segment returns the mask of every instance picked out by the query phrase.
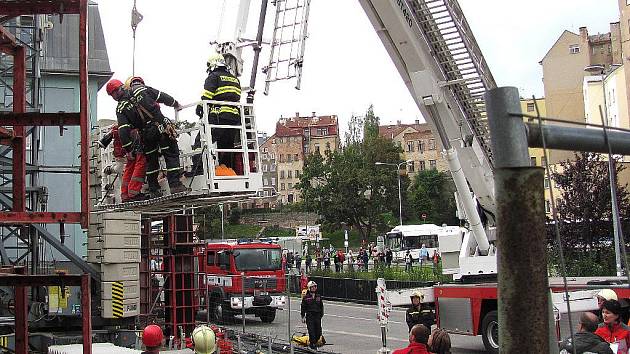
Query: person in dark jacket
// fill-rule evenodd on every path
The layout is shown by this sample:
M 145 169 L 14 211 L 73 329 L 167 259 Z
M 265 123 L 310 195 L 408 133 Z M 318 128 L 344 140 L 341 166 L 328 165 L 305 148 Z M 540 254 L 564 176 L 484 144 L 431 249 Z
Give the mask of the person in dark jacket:
M 410 344 L 405 348 L 395 350 L 392 354 L 431 354 L 428 350 L 428 340 L 430 331 L 425 325 L 419 324 L 412 327 L 409 334 L 409 340 Z
M 241 96 L 241 88 L 239 79 L 231 73 L 223 55 L 219 54 L 215 54 L 210 56 L 207 62 L 207 69 L 208 75 L 204 84 L 204 89 L 202 93 L 201 100 L 207 100 L 239 103 Z M 218 125 L 241 125 L 241 120 L 240 111 L 238 105 L 228 105 L 210 104 L 208 107 L 208 123 Z M 234 149 L 235 147 L 238 134 L 238 130 L 227 128 L 212 128 L 212 142 L 217 144 L 217 148 L 222 149 Z M 229 154 L 222 153 L 219 157 L 220 160 L 227 159 L 224 161 L 226 165 L 237 170 L 237 166 L 232 165 L 236 161 L 228 156 Z M 196 106 L 196 114 L 202 119 L 204 110 L 202 103 Z M 201 148 L 200 137 L 198 134 L 192 149 Z M 202 155 L 197 155 L 193 157 L 193 164 L 198 163 Z
M 322 331 L 321 320 L 324 313 L 322 297 L 317 292 L 317 284 L 313 281 L 309 281 L 308 286 L 308 290 L 301 303 L 301 313 L 302 321 L 306 323 L 309 337 L 309 346 L 311 349 L 315 349 L 319 340 L 322 335 Z
M 180 182 L 181 172 L 179 161 L 179 150 L 176 140 L 176 133 L 173 123 L 162 114 L 159 105 L 161 103 L 179 109 L 179 104 L 174 98 L 167 94 L 145 85 L 143 80 L 138 77 L 133 77 L 127 80 L 127 84 L 123 87 L 118 80 L 111 80 L 115 85 L 108 84 L 107 92 L 118 103 L 116 112 L 117 116 L 119 136 L 124 149 L 128 152 L 133 152 L 133 144 L 132 129 L 139 129 L 144 147 L 144 153 L 147 163 L 146 177 L 148 182 L 150 196 L 155 197 L 161 195 L 158 179 L 159 167 L 159 156 L 163 155 L 167 169 L 167 177 L 171 194 L 183 192 L 188 189 Z
M 613 354 L 609 344 L 600 337 L 594 333 L 598 327 L 598 317 L 591 312 L 585 312 L 581 314 L 578 327 L 578 331 L 574 334 L 575 343 L 573 343 L 570 336 L 561 343 L 560 346 L 561 353 L 572 354 L 574 353 L 574 347 L 576 354 L 588 353 L 603 354 Z
M 435 319 L 435 314 L 432 308 L 428 305 L 422 303 L 424 295 L 416 291 L 410 297 L 412 302 L 411 306 L 407 309 L 406 314 L 406 322 L 410 331 L 415 324 L 424 324 L 429 330 L 434 323 Z

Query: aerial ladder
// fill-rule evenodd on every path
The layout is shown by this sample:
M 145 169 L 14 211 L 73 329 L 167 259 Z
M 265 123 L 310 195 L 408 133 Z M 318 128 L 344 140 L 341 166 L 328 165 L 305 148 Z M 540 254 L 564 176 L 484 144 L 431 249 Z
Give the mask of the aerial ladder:
M 447 236 L 439 240 L 445 273 L 453 274 L 455 279 L 470 276 L 496 274 L 496 254 L 493 244 L 495 239 L 494 216 L 496 209 L 493 182 L 493 162 L 484 101 L 484 92 L 497 86 L 457 0 L 430 0 L 386 1 L 360 0 L 361 4 L 422 114 L 434 133 L 439 137 L 457 190 L 459 217 L 468 222 L 468 230 L 462 234 Z

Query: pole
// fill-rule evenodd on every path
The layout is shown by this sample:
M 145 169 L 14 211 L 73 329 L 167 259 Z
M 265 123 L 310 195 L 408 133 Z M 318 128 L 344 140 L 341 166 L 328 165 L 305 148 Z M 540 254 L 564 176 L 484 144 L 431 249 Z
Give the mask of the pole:
M 489 124 L 492 136 L 492 149 L 496 169 L 494 178 L 497 201 L 497 236 L 499 252 L 497 256 L 498 276 L 498 306 L 499 336 L 501 352 L 509 353 L 518 352 L 525 348 L 538 353 L 551 353 L 550 322 L 547 272 L 545 219 L 543 178 L 545 173 L 542 168 L 530 166 L 527 137 L 522 117 L 509 115 L 513 112 L 520 112 L 520 103 L 518 91 L 515 87 L 502 87 L 488 91 L 485 96 Z M 520 210 L 517 216 L 514 210 Z
M 403 225 L 402 214 L 402 199 L 401 186 L 400 169 L 400 165 L 401 167 L 400 163 L 397 167 L 398 180 L 398 184 L 399 204 L 399 224 L 402 225 Z
M 223 204 L 219 204 L 220 209 L 221 213 L 221 239 L 224 240 L 224 206 Z
M 253 103 L 254 99 L 255 87 L 258 65 L 260 54 L 262 47 L 262 40 L 266 14 L 267 10 L 268 0 L 263 0 L 261 6 L 260 14 L 259 17 L 258 30 L 256 39 L 256 43 L 253 48 L 254 52 L 253 64 L 250 78 L 249 91 L 247 97 L 247 103 Z
M 242 289 L 241 296 L 242 312 L 241 310 L 242 318 L 242 333 L 245 333 L 245 284 L 245 273 L 241 271 L 241 287 Z
M 287 323 L 288 337 L 288 341 L 291 342 L 292 341 L 291 330 L 291 307 L 290 286 L 290 276 L 288 273 L 287 275 L 286 290 L 287 294 L 287 298 L 288 318 Z

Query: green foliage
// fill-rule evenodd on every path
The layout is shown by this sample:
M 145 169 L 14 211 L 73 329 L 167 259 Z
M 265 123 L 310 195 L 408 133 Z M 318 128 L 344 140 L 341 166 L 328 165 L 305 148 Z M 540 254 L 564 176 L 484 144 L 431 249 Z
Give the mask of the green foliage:
M 284 228 L 277 226 L 271 226 L 265 228 L 263 234 L 268 237 L 291 237 L 295 236 L 295 230 L 290 228 Z
M 242 210 L 239 208 L 233 208 L 235 209 L 231 209 L 230 214 L 228 220 L 229 224 L 234 225 L 236 225 L 240 223 L 241 213 L 242 215 Z
M 459 221 L 456 216 L 456 205 L 454 195 L 456 188 L 449 174 L 435 170 L 425 170 L 417 173 L 409 190 L 410 205 L 418 218 L 422 213 L 427 215 L 426 222 L 437 224 L 458 225 Z
M 194 217 L 195 222 L 198 224 L 198 229 L 197 236 L 201 239 L 212 239 L 221 237 L 221 214 L 219 206 L 212 206 L 210 207 L 202 208 L 198 209 Z
M 432 281 L 444 283 L 452 280 L 451 275 L 441 275 L 441 267 L 438 268 L 437 274 L 435 274 L 432 266 L 428 266 L 420 267 L 416 265 L 411 271 L 405 271 L 404 265 L 393 265 L 390 267 L 382 266 L 378 266 L 374 269 L 367 272 L 350 269 L 338 273 L 333 270 L 312 270 L 310 275 L 337 278 L 362 279 L 367 280 L 375 280 L 379 278 L 383 278 L 387 280 L 410 281 Z
M 568 160 L 560 163 L 559 172 L 553 173 L 551 177 L 557 188 L 561 190 L 561 195 L 555 195 L 558 199 L 557 208 L 560 232 L 567 268 L 567 275 L 574 276 L 595 276 L 615 274 L 611 198 L 608 170 L 608 163 L 599 154 L 587 153 L 579 153 L 572 161 Z M 548 261 L 551 269 L 560 273 L 560 263 L 558 246 L 556 242 L 555 227 L 551 223 L 548 227 L 548 243 L 551 248 Z M 626 186 L 621 186 L 617 183 L 616 188 L 620 219 L 627 220 L 630 215 L 630 197 Z M 625 169 L 622 164 L 616 163 L 616 176 Z M 622 233 L 628 235 L 627 224 Z
M 347 138 L 347 144 L 341 151 L 335 151 L 324 157 L 318 154 L 311 154 L 305 160 L 305 165 L 298 186 L 305 201 L 307 210 L 317 212 L 327 223 L 337 225 L 343 222 L 359 231 L 362 239 L 366 239 L 377 229 L 388 229 L 383 220 L 383 214 L 392 210 L 393 205 L 398 205 L 397 177 L 390 166 L 376 166 L 375 162 L 397 163 L 400 159 L 401 149 L 390 140 L 382 138 L 372 132 L 373 126 L 364 126 L 364 138 L 360 141 L 357 136 Z M 371 122 L 378 122 L 378 118 L 372 116 Z M 350 131 L 356 133 L 356 127 L 351 127 Z M 357 120 L 350 124 L 358 124 Z

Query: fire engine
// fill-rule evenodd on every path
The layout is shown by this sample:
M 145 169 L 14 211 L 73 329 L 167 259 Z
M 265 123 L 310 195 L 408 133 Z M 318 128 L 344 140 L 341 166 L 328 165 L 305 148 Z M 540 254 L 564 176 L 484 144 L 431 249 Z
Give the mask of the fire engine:
M 269 323 L 274 321 L 277 308 L 282 307 L 286 304 L 287 298 L 285 294 L 286 286 L 286 281 L 281 264 L 282 251 L 280 245 L 272 243 L 248 240 L 228 240 L 208 243 L 206 247 L 199 253 L 199 265 L 205 269 L 209 301 L 208 307 L 212 319 L 219 322 L 225 322 L 236 314 L 241 314 L 244 308 L 246 314 L 253 314 L 260 318 L 262 322 Z

